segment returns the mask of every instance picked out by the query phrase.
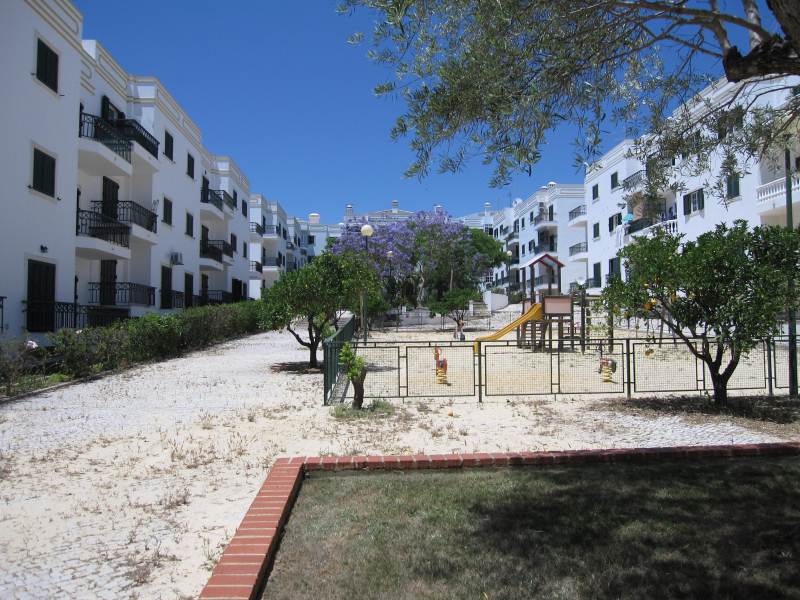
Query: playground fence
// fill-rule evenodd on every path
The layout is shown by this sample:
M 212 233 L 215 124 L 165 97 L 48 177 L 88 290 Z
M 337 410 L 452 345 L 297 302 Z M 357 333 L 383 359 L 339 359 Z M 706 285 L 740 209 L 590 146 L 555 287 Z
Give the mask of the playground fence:
M 600 394 L 633 397 L 652 396 L 662 394 L 713 394 L 713 386 L 705 363 L 696 357 L 683 341 L 673 338 L 653 342 L 638 338 L 588 339 L 584 344 L 573 340 L 556 343 L 552 349 L 534 351 L 514 340 L 482 342 L 475 348 L 472 341 L 352 341 L 354 348 L 366 360 L 368 373 L 364 383 L 365 398 L 402 399 L 472 398 L 478 401 L 499 401 L 521 396 L 575 396 Z M 751 352 L 742 357 L 728 384 L 730 392 L 773 395 L 788 392 L 788 337 L 779 336 L 769 340 L 759 341 Z M 331 390 L 343 376 L 327 359 L 338 360 L 338 353 L 344 341 L 330 339 L 324 344 L 326 357 L 325 404 L 342 401 L 347 394 L 332 394 Z M 436 346 L 448 363 L 444 381 L 437 376 L 434 354 Z
M 356 329 L 355 317 L 350 317 L 336 332 L 323 341 L 323 366 L 324 394 L 325 404 L 329 403 L 333 391 L 337 383 L 341 384 L 339 355 L 343 345 L 353 339 Z

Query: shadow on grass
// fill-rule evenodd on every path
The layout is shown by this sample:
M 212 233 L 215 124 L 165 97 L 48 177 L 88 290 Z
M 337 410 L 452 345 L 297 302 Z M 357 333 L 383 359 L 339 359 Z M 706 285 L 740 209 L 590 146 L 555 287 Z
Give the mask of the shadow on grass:
M 303 375 L 314 375 L 322 373 L 322 367 L 312 368 L 308 367 L 308 362 L 302 361 L 300 362 L 290 362 L 276 363 L 270 366 L 270 370 L 274 373 L 289 373 Z
M 611 401 L 604 406 L 625 410 L 646 411 L 657 413 L 682 414 L 724 415 L 782 424 L 800 423 L 800 401 L 792 400 L 787 397 L 741 396 L 728 398 L 728 406 L 724 407 L 717 406 L 711 399 L 700 398 L 696 397 L 646 398 L 637 398 L 629 400 L 620 399 Z

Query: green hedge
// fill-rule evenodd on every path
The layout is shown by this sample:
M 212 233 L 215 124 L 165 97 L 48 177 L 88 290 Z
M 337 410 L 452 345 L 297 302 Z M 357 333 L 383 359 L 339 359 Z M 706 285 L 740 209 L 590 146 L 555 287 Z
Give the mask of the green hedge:
M 245 334 L 258 331 L 258 302 L 248 302 L 192 308 L 172 314 L 150 314 L 104 327 L 92 327 L 77 331 L 68 329 L 60 330 L 50 336 L 54 352 L 61 357 L 61 371 L 73 377 L 80 377 L 104 370 L 120 368 L 140 362 L 170 358 Z

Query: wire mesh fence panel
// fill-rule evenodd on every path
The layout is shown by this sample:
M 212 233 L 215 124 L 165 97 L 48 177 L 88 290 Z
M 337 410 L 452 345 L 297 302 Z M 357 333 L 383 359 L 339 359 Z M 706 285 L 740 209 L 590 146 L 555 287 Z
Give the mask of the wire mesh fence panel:
M 746 354 L 742 355 L 736 368 L 728 382 L 727 390 L 759 390 L 767 388 L 767 379 L 766 348 L 764 342 L 759 342 L 753 350 Z M 705 381 L 707 390 L 713 390 L 713 385 L 707 365 L 703 361 L 706 376 Z M 721 371 L 729 363 L 730 353 L 726 351 L 723 354 Z
M 392 398 L 400 396 L 401 366 L 400 349 L 397 345 L 365 346 L 360 344 L 357 348 L 357 354 L 365 359 L 367 372 L 364 382 L 364 398 Z
M 408 397 L 467 396 L 476 396 L 475 374 L 475 359 L 471 343 L 458 344 L 454 343 L 431 344 L 428 346 L 406 346 L 406 388 Z M 438 364 L 435 354 L 437 347 L 439 351 L 439 360 Z
M 603 342 L 588 341 L 583 352 L 578 349 L 574 351 L 567 351 L 558 353 L 558 392 L 565 394 L 624 393 L 627 379 L 625 349 L 625 343 L 616 343 L 609 345 L 607 341 Z
M 774 376 L 774 387 L 777 389 L 788 389 L 789 385 L 789 346 L 787 337 L 777 337 L 773 340 L 772 347 L 772 364 Z
M 685 343 L 681 341 L 665 340 L 662 344 L 636 341 L 630 341 L 633 384 L 634 392 L 665 392 L 698 391 L 703 389 L 703 373 L 697 359 Z
M 495 396 L 549 394 L 554 393 L 554 355 L 543 352 L 533 352 L 529 348 L 519 347 L 513 342 L 504 342 L 492 343 L 482 343 L 482 379 L 484 386 L 484 395 L 488 397 Z

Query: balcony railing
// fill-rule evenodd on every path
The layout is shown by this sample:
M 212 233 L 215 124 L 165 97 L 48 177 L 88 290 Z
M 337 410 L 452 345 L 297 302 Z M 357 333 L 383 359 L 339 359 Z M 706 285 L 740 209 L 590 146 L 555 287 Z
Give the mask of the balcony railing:
M 534 219 L 534 225 L 537 225 L 546 223 L 550 223 L 554 222 L 555 216 L 551 217 L 547 211 L 546 211 L 537 215 Z
M 50 332 L 65 328 L 78 329 L 93 326 L 103 326 L 108 325 L 116 321 L 129 318 L 129 309 L 81 305 L 76 303 L 56 302 L 25 302 L 26 328 L 29 332 Z
M 222 202 L 230 208 L 234 210 L 237 208 L 236 202 L 233 198 L 227 191 L 223 190 L 208 190 L 214 193 L 220 198 Z
M 534 253 L 536 254 L 552 252 L 557 252 L 557 242 L 547 242 L 545 243 L 539 244 L 534 247 Z
M 165 309 L 173 309 L 184 308 L 186 307 L 185 296 L 184 292 L 176 291 L 177 290 L 162 289 L 160 293 L 160 308 Z
M 89 292 L 89 304 L 110 305 L 132 305 L 155 306 L 155 288 L 153 287 L 131 282 L 91 282 L 88 284 Z
M 77 209 L 76 220 L 76 234 L 104 240 L 117 245 L 129 248 L 130 226 L 120 222 L 115 219 L 106 216 L 98 212 L 80 209 Z
M 223 201 L 221 197 L 216 190 L 206 189 L 201 189 L 201 203 L 210 204 L 216 207 L 218 210 L 223 211 Z
M 780 178 L 762 185 L 757 188 L 757 200 L 758 204 L 765 204 L 769 203 L 778 204 L 785 207 L 786 199 L 786 181 L 784 176 Z M 792 180 L 793 204 L 800 201 L 800 174 L 793 174 Z
M 664 230 L 666 233 L 675 234 L 678 230 L 678 226 L 677 219 L 656 222 L 652 219 L 646 218 L 641 218 L 631 223 L 628 228 L 627 234 L 631 234 L 635 233 L 645 235 L 645 236 L 660 229 Z M 638 226 L 637 224 L 641 222 Z
M 157 233 L 157 224 L 158 218 L 157 214 L 135 202 L 129 201 L 119 201 L 111 203 L 102 201 L 92 201 L 92 208 L 95 212 L 107 214 L 109 212 L 116 212 L 116 219 L 120 222 L 126 224 L 134 224 L 154 233 Z
M 139 143 L 147 152 L 157 159 L 158 153 L 159 141 L 151 134 L 137 121 L 133 119 L 122 119 L 114 122 L 115 127 L 125 139 Z
M 98 116 L 85 113 L 80 114 L 79 136 L 97 140 L 129 163 L 131 162 L 132 142 L 121 135 L 116 127 Z
M 287 241 L 286 244 L 287 249 L 293 249 L 295 248 L 295 244 L 291 241 Z
M 535 277 L 534 282 L 534 286 L 545 285 L 557 285 L 556 277 L 549 275 L 540 275 Z
M 250 261 L 249 266 L 250 264 L 249 268 L 250 272 L 256 272 L 261 273 L 263 272 L 263 268 L 261 263 L 257 261 Z
M 232 303 L 233 297 L 230 292 L 223 290 L 207 289 L 209 290 L 201 290 L 200 299 L 201 305 Z
M 587 242 L 582 242 L 569 247 L 569 256 L 573 256 L 580 253 L 584 253 L 588 251 L 588 246 Z
M 277 236 L 278 234 L 277 226 L 275 225 L 265 225 L 264 227 L 264 231 L 263 235 L 268 236 Z
M 278 267 L 282 266 L 281 261 L 276 257 L 265 257 L 262 262 L 263 266 L 274 267 Z
M 512 230 L 512 231 L 508 233 L 505 238 L 507 242 L 518 238 L 519 234 L 520 233 L 516 230 Z
M 209 258 L 218 262 L 222 262 L 224 254 L 228 256 L 232 256 L 232 249 L 230 243 L 224 240 L 214 240 L 204 239 L 200 241 L 200 258 Z
M 259 235 L 263 236 L 265 230 L 263 225 L 259 223 L 255 222 L 250 222 L 249 225 L 249 231 L 253 233 L 257 233 Z
M 646 177 L 646 169 L 642 169 L 638 171 L 627 177 L 623 181 L 623 188 L 627 191 L 631 190 L 635 188 L 644 182 Z
M 585 204 L 577 207 L 569 212 L 569 220 L 571 221 L 581 216 L 586 215 L 587 210 Z

